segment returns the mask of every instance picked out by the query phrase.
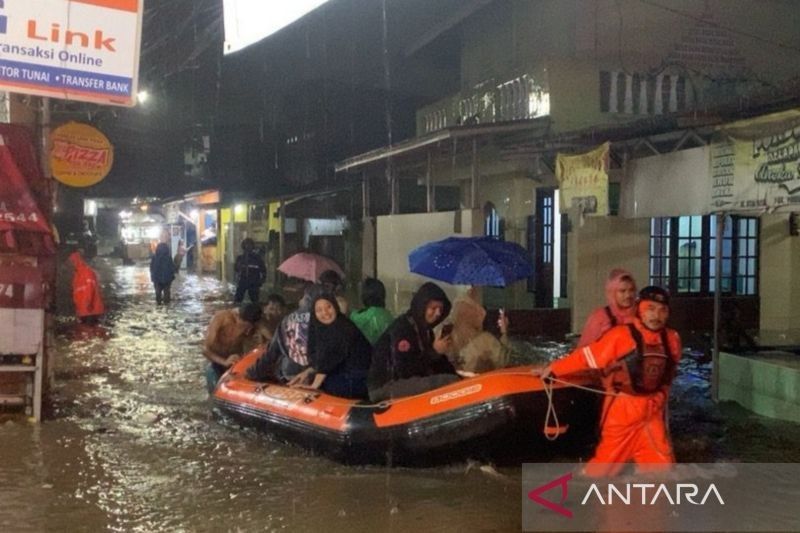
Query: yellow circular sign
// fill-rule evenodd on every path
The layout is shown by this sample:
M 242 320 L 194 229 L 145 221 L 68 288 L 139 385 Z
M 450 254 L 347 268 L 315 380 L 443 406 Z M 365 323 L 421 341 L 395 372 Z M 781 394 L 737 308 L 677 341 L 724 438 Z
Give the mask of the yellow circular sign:
M 51 145 L 50 160 L 53 176 L 60 182 L 73 187 L 86 187 L 96 184 L 106 177 L 113 165 L 113 148 L 107 137 L 94 127 L 85 124 L 70 122 L 52 131 L 51 136 Z

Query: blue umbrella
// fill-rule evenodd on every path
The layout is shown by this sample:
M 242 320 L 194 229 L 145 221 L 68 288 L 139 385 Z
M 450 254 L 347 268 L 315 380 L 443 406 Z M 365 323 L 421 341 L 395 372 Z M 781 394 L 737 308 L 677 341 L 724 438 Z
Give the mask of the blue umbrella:
M 451 237 L 446 239 L 425 244 L 413 250 L 409 255 L 409 271 L 435 279 L 459 285 L 504 286 L 521 279 L 531 276 L 533 272 L 533 266 L 528 252 L 518 244 L 499 240 L 489 237 Z

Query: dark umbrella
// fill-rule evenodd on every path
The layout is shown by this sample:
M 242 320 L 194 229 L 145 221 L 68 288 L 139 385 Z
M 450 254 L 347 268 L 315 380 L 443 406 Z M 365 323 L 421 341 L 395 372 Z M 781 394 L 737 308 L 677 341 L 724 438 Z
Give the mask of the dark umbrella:
M 532 275 L 533 266 L 528 252 L 518 244 L 499 240 L 489 237 L 451 237 L 446 239 L 425 244 L 413 250 L 409 255 L 409 271 L 435 279 L 459 285 L 504 286 Z

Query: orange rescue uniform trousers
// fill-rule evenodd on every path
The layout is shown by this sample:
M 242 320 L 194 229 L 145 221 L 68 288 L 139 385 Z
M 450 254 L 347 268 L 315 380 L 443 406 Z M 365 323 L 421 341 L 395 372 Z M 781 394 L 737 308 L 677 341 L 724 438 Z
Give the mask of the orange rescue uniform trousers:
M 622 393 L 605 397 L 601 422 L 601 437 L 593 458 L 588 463 L 584 472 L 591 476 L 612 476 L 618 473 L 626 462 L 634 461 L 640 471 L 664 470 L 666 465 L 674 463 L 674 456 L 665 423 L 665 409 L 670 387 L 664 386 L 659 391 L 649 394 L 634 395 Z M 565 357 L 553 363 L 551 367 L 554 375 L 558 376 L 588 369 L 605 369 L 636 349 L 636 343 L 626 325 L 613 328 L 597 341 L 585 347 L 577 349 Z M 644 343 L 650 345 L 662 345 L 661 332 L 653 332 L 645 328 L 638 319 L 633 324 L 642 334 Z M 676 364 L 681 356 L 681 344 L 677 332 L 668 328 L 667 333 L 670 354 Z

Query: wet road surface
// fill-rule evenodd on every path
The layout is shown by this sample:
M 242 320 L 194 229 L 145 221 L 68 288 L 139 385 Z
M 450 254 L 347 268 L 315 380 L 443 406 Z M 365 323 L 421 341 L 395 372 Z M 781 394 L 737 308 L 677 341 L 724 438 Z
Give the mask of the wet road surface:
M 0 424 L 0 531 L 357 531 L 520 531 L 520 468 L 499 469 L 499 473 L 466 464 L 430 469 L 396 469 L 342 466 L 214 416 L 205 390 L 200 343 L 210 316 L 231 298 L 226 288 L 214 278 L 182 274 L 173 286 L 173 303 L 156 307 L 147 268 L 100 259 L 94 263 L 102 279 L 109 312 L 102 326 L 78 326 L 72 318 L 68 292 L 60 294 L 55 382 L 41 426 L 12 420 Z M 687 362 L 673 403 L 672 426 L 678 460 L 799 461 L 800 428 L 751 416 L 733 407 L 718 408 L 708 402 L 707 369 Z M 552 357 L 564 348 L 553 344 L 530 347 L 542 357 Z
M 363 531 L 424 529 L 434 531 L 519 531 L 520 511 L 518 472 L 499 479 L 462 465 L 426 470 L 345 467 L 213 416 L 204 383 L 204 360 L 198 348 L 210 316 L 231 298 L 217 279 L 182 274 L 173 286 L 173 303 L 157 308 L 146 266 L 122 266 L 100 259 L 94 265 L 101 276 L 109 314 L 101 327 L 76 325 L 69 314 L 68 294 L 61 295 L 65 311 L 58 321 L 56 377 L 45 424 L 10 422 L 0 425 L 0 531 Z

